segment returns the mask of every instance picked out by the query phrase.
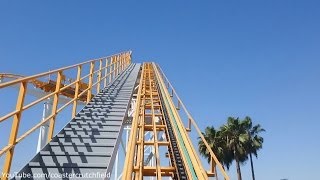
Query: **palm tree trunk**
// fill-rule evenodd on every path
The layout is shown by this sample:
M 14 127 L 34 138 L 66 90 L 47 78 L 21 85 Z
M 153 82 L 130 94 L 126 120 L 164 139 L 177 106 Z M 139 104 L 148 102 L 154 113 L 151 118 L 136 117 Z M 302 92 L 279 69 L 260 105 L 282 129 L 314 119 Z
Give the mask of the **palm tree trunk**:
M 250 152 L 249 154 L 251 166 L 252 178 L 252 180 L 255 180 L 254 168 L 253 164 L 252 155 Z
M 240 163 L 238 158 L 236 155 L 236 166 L 237 172 L 238 180 L 242 180 L 241 171 L 240 167 Z

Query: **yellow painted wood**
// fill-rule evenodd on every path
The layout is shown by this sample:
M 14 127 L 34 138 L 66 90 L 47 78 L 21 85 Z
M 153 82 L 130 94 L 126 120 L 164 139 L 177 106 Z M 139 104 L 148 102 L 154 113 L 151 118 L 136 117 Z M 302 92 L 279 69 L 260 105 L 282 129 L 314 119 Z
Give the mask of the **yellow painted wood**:
M 90 65 L 89 81 L 88 88 L 89 88 L 87 94 L 87 103 L 89 103 L 91 99 L 92 95 L 92 91 L 91 93 L 92 89 L 93 79 L 93 75 L 95 63 L 93 62 L 91 62 Z
M 112 76 L 113 72 L 113 65 L 114 67 L 113 57 L 111 57 L 110 60 L 109 73 L 109 83 L 113 82 L 112 81 L 112 80 L 113 74 Z
M 123 172 L 124 174 L 123 179 L 142 179 L 146 176 L 154 176 L 158 180 L 162 179 L 165 176 L 169 176 L 174 177 L 178 171 L 176 162 L 172 154 L 170 152 L 167 157 L 171 158 L 170 163 L 170 168 L 174 170 L 171 172 L 167 172 L 161 165 L 160 161 L 163 161 L 160 158 L 159 146 L 165 146 L 172 151 L 172 147 L 169 139 L 162 141 L 158 141 L 158 131 L 162 131 L 166 133 L 166 137 L 168 137 L 168 131 L 164 115 L 160 98 L 160 94 L 158 91 L 158 87 L 155 73 L 153 67 L 151 63 L 144 63 L 142 67 L 142 71 L 141 78 L 144 81 L 140 81 L 139 88 L 143 87 L 142 88 L 142 92 L 137 98 L 142 101 L 140 103 L 139 109 L 136 109 L 136 114 L 134 119 L 132 123 L 133 124 L 132 131 L 135 135 L 134 134 L 135 140 L 129 139 L 130 145 L 134 149 L 128 149 L 125 164 L 131 160 L 136 163 L 131 166 L 125 166 Z M 145 146 L 153 146 L 153 154 L 155 161 L 155 166 L 153 166 L 154 171 L 155 172 L 151 173 L 150 166 L 144 164 L 144 154 Z M 154 138 L 145 142 L 144 136 L 146 131 L 151 131 Z M 150 120 L 149 124 L 145 124 L 145 116 Z M 130 152 L 133 150 L 135 152 Z M 191 177 L 189 172 L 189 177 Z M 154 110 L 157 109 L 157 112 Z
M 108 72 L 108 59 L 105 59 L 105 63 L 106 61 L 105 65 L 106 63 L 104 71 L 105 72 L 104 75 L 104 79 L 105 77 L 104 82 L 104 89 L 107 85 L 107 82 L 108 78 L 107 80 Z
M 184 111 L 187 115 L 199 136 L 202 140 L 206 146 L 212 158 L 213 158 L 219 169 L 219 170 L 222 174 L 225 179 L 226 180 L 230 180 L 229 176 L 227 174 L 215 155 L 207 142 L 202 134 L 200 129 L 199 128 L 197 124 L 191 115 L 186 108 L 184 104 L 181 100 L 171 83 L 170 83 L 168 79 L 165 75 L 160 67 L 159 68 L 159 74 L 161 71 L 161 75 L 163 78 L 163 80 L 166 80 L 168 85 L 169 86 L 170 86 L 178 100 L 181 102 L 181 105 Z
M 49 122 L 49 128 L 48 139 L 51 139 L 54 131 L 55 119 L 58 113 L 67 106 L 72 103 L 74 104 L 70 112 L 73 118 L 76 113 L 76 102 L 78 98 L 86 93 L 91 92 L 93 86 L 97 84 L 96 82 L 80 92 L 80 86 L 81 81 L 88 77 L 90 80 L 90 75 L 94 75 L 95 72 L 99 73 L 101 68 L 97 71 L 93 72 L 94 69 L 92 69 L 92 73 L 81 77 L 81 74 L 79 74 L 79 67 L 83 67 L 83 65 L 89 64 L 93 64 L 104 59 L 106 60 L 106 68 L 101 69 L 106 69 L 111 67 L 111 63 L 107 65 L 107 59 L 111 59 L 111 57 L 120 56 L 125 57 L 123 56 L 131 55 L 131 51 L 126 52 L 110 56 L 92 60 L 87 61 L 77 64 L 38 74 L 26 77 L 20 77 L 14 80 L 0 84 L 0 89 L 7 88 L 13 85 L 23 85 L 26 89 L 28 83 L 44 83 L 37 79 L 57 74 L 57 78 L 55 82 L 56 85 L 53 91 L 44 96 L 33 101 L 26 105 L 21 104 L 22 107 L 18 109 L 16 105 L 16 109 L 0 117 L 0 122 L 7 120 L 13 116 L 13 126 L 18 130 L 18 123 L 20 120 L 16 118 L 21 116 L 22 112 L 42 102 L 46 99 L 53 96 L 54 100 L 53 105 L 53 109 L 51 115 L 28 130 L 18 138 L 14 131 L 11 132 L 9 142 L 15 142 L 13 143 L 9 144 L 0 150 L 0 156 L 6 153 L 6 157 L 5 162 L 3 165 L 3 171 L 10 171 L 12 158 L 13 158 L 14 146 L 20 142 L 29 135 L 40 127 L 45 123 Z M 75 93 L 70 96 L 71 100 L 62 106 L 58 110 L 59 93 L 61 96 L 61 92 L 75 86 L 74 91 Z M 66 70 L 70 69 L 78 69 L 77 75 L 77 79 L 70 83 L 64 86 L 63 80 L 67 78 L 61 73 Z M 17 102 L 22 100 L 20 94 L 17 98 Z M 101 75 L 100 77 L 102 82 Z M 15 141 L 11 140 L 15 139 Z M 106 80 L 107 78 L 103 79 Z
M 140 78 L 139 86 L 137 95 L 137 99 L 136 106 L 135 108 L 136 112 L 133 118 L 132 122 L 132 126 L 128 143 L 128 146 L 124 165 L 123 171 L 122 180 L 125 180 L 132 179 L 133 167 L 133 163 L 134 153 L 135 153 L 134 149 L 136 145 L 136 141 L 138 125 L 139 117 L 141 104 L 141 97 L 140 99 L 142 92 L 142 86 L 143 78 Z M 143 75 L 144 73 L 144 67 L 141 74 Z
M 184 144 L 187 150 L 189 155 L 195 171 L 198 178 L 201 179 L 208 179 L 207 173 L 206 172 L 203 167 L 199 158 L 194 148 L 190 139 L 187 134 L 187 132 L 177 111 L 177 109 L 174 104 L 170 97 L 171 97 L 167 89 L 168 88 L 163 88 L 164 90 L 163 95 L 166 96 L 169 101 L 169 104 L 165 105 L 172 110 L 173 114 L 174 117 L 171 117 L 177 120 L 176 122 L 178 126 L 180 133 L 184 142 Z M 165 87 L 164 82 L 159 73 L 155 65 L 154 64 L 154 68 L 157 75 L 158 81 L 163 87 Z M 177 101 L 180 102 L 180 100 Z
M 54 116 L 50 119 L 48 135 L 48 140 L 47 142 L 51 141 L 54 131 L 55 121 L 56 117 L 56 113 L 58 105 L 59 95 L 62 80 L 63 72 L 61 71 L 59 71 L 57 75 L 56 85 L 55 92 L 53 100 L 52 111 L 51 115 L 53 115 Z
M 115 59 L 114 74 L 114 79 L 118 74 L 118 62 L 119 56 L 116 56 Z
M 101 81 L 102 71 L 103 62 L 102 59 L 100 59 L 99 64 L 99 68 L 97 80 L 98 84 L 97 82 L 97 88 L 96 92 L 99 93 L 100 91 L 100 86 L 101 82 L 99 81 Z
M 41 73 L 34 75 L 21 78 L 11 81 L 3 83 L 0 84 L 0 88 L 8 87 L 9 86 L 20 83 L 21 82 L 26 82 L 37 79 L 38 78 L 43 77 L 57 73 L 57 72 L 66 70 L 77 67 L 77 66 L 82 65 L 88 64 L 92 62 L 95 62 L 101 59 L 99 58 L 100 59 L 96 59 L 87 61 L 80 63 L 74 65 L 68 66 L 54 70 L 42 73 Z M 124 53 L 119 53 L 109 56 L 103 58 L 110 58 Z M 129 52 L 130 54 L 132 53 L 130 52 Z
M 148 72 L 149 90 L 149 94 L 151 101 L 151 112 L 152 116 L 153 132 L 153 139 L 155 148 L 155 152 L 154 156 L 156 157 L 156 166 L 157 172 L 156 174 L 157 180 L 161 180 L 161 175 L 160 162 L 159 149 L 157 141 L 158 139 L 156 130 L 156 126 L 154 108 L 154 100 L 153 91 L 155 87 L 155 83 L 153 77 L 150 76 L 152 76 L 154 72 L 153 72 L 151 64 L 147 64 Z
M 77 82 L 75 86 L 75 96 L 73 97 L 78 98 L 79 90 L 80 82 L 81 74 L 82 66 L 80 66 L 82 65 L 78 66 L 77 71 L 77 78 L 76 80 Z M 72 117 L 73 118 L 74 118 L 76 114 L 77 106 L 77 99 L 73 102 Z
M 3 180 L 7 180 L 8 179 L 6 175 L 10 172 L 11 166 L 12 161 L 14 153 L 14 147 L 16 143 L 16 140 L 19 128 L 21 116 L 22 114 L 22 109 L 24 101 L 27 88 L 27 83 L 25 82 L 21 82 L 18 96 L 16 106 L 16 110 L 18 111 L 14 116 L 9 140 L 8 145 L 12 146 L 10 150 L 7 151 L 3 169 L 2 172 L 3 174 L 2 178 Z
M 208 176 L 212 176 L 210 177 L 215 176 L 217 180 L 218 178 L 218 176 L 216 174 L 216 164 L 213 157 L 211 157 L 210 160 L 210 171 L 208 172 Z

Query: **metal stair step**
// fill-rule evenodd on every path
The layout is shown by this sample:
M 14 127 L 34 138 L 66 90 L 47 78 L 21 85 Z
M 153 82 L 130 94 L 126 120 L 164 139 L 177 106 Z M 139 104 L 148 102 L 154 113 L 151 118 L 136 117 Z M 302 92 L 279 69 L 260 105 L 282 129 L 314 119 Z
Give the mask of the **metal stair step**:
M 83 137 L 81 136 L 94 136 L 96 138 L 98 136 L 100 137 L 101 135 L 101 138 L 106 137 L 118 137 L 119 131 L 112 131 L 114 132 L 110 131 L 65 131 L 64 135 L 71 135 L 73 136 L 74 135 Z
M 69 123 L 67 127 L 70 128 L 92 128 L 101 129 L 116 128 L 121 128 L 121 125 L 116 125 L 104 124 L 98 123 L 100 124 L 94 123 L 86 122 L 88 123 L 80 122 L 75 122 L 77 123 L 70 124 Z
M 104 164 L 106 167 L 109 163 L 111 156 L 97 156 L 99 155 L 91 156 L 84 155 L 74 156 L 67 156 L 69 155 L 61 156 L 44 156 L 40 155 L 36 160 L 38 161 L 35 163 L 39 163 L 43 168 L 43 166 L 48 167 L 53 167 L 54 163 L 56 166 L 54 167 L 57 167 L 62 166 L 59 164 L 63 164 L 63 165 L 68 164 L 73 165 L 77 168 L 78 164 L 86 164 L 90 165 L 94 164 L 102 159 L 104 159 Z M 31 162 L 29 163 L 33 163 L 35 162 Z M 35 166 L 37 165 L 32 165 Z
M 122 121 L 120 120 L 102 120 L 104 121 L 99 120 L 91 121 L 83 119 L 84 120 L 78 120 L 74 122 L 70 122 L 70 125 L 87 125 L 91 124 L 89 125 L 104 126 L 120 126 L 122 125 Z
M 122 73 L 106 88 L 100 91 L 58 134 L 18 173 L 62 173 L 66 172 L 81 173 L 103 173 L 110 172 L 112 169 L 117 150 L 117 146 L 120 142 L 120 135 L 121 127 L 127 115 L 127 111 L 133 92 L 135 83 L 138 78 L 140 68 L 140 64 L 132 64 Z M 42 180 L 47 178 L 38 178 Z M 73 180 L 78 178 L 69 178 Z M 58 178 L 49 178 L 52 179 L 60 179 Z
M 102 152 L 112 152 L 114 148 L 115 144 L 112 146 L 80 146 L 76 145 L 70 146 L 49 146 L 44 149 L 45 150 L 55 152 L 65 152 L 69 153 L 80 152 L 84 153 L 91 152 L 99 153 Z M 76 144 L 75 142 L 74 144 Z
M 57 156 L 104 156 L 108 157 L 106 156 L 110 156 L 113 154 L 110 152 L 68 152 L 58 151 L 54 152 L 50 151 L 40 151 L 39 154 L 43 156 L 48 156 L 52 155 Z
M 121 126 L 116 127 L 110 126 L 94 127 L 85 126 L 81 127 L 76 127 L 77 126 L 73 127 L 68 127 L 64 128 L 64 131 L 83 131 L 87 132 L 91 131 L 104 132 L 119 132 L 121 128 L 119 127 Z
M 83 135 L 67 134 L 58 134 L 57 137 L 60 138 L 71 138 L 86 139 L 93 139 L 91 138 L 100 139 L 98 138 L 105 139 L 114 139 L 118 138 L 117 134 L 101 135 Z
M 80 138 L 82 139 L 76 138 L 69 138 L 61 137 L 56 139 L 58 140 L 56 141 L 63 143 L 67 142 L 78 143 L 114 143 L 115 145 L 116 141 L 116 138 Z
M 53 167 L 52 168 L 58 167 L 63 168 L 107 168 L 107 163 L 46 163 L 43 165 L 42 163 L 36 162 L 30 162 L 28 165 L 31 167 L 40 167 L 44 168 L 44 165 L 47 168 Z
M 114 144 L 112 143 L 78 143 L 78 144 L 70 142 L 63 142 L 65 143 L 59 142 L 50 142 L 50 144 L 49 142 L 50 146 L 79 146 L 77 147 L 82 146 L 97 147 L 114 147 Z

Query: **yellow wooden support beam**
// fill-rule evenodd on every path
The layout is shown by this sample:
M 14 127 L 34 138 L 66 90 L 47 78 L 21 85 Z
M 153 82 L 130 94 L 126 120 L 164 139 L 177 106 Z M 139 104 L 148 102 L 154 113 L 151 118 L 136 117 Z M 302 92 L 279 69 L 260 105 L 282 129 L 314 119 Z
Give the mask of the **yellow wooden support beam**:
M 89 87 L 87 94 L 87 103 L 89 103 L 89 100 L 90 102 L 92 95 L 92 91 L 91 93 L 92 89 L 93 79 L 93 75 L 95 63 L 93 62 L 91 62 L 90 65 L 89 81 L 88 87 Z
M 77 68 L 77 80 L 76 80 L 77 82 L 75 86 L 75 93 L 74 98 L 78 98 L 80 83 L 81 73 L 82 67 L 80 64 Z M 73 118 L 74 118 L 76 114 L 77 106 L 77 99 L 73 102 L 72 117 Z
M 142 94 L 142 88 L 143 78 L 141 77 L 140 79 L 138 91 L 137 96 L 138 97 L 137 100 L 135 110 L 136 112 L 133 118 L 132 122 L 132 126 L 128 143 L 128 146 L 125 161 L 125 165 L 123 169 L 123 173 L 122 178 L 124 180 L 132 179 L 133 167 L 134 166 L 133 161 L 135 160 L 133 160 L 135 152 L 136 141 L 137 133 L 139 118 L 139 113 L 141 105 L 141 98 L 139 98 Z M 143 76 L 144 72 L 144 67 L 142 70 L 141 76 Z
M 54 131 L 55 122 L 57 109 L 58 105 L 59 97 L 59 93 L 60 91 L 63 73 L 62 71 L 59 71 L 57 75 L 56 85 L 55 92 L 53 100 L 52 111 L 51 115 L 53 115 L 54 116 L 50 119 L 49 126 L 48 136 L 48 140 L 47 142 L 51 141 Z
M 24 101 L 27 88 L 27 83 L 25 82 L 21 82 L 18 96 L 16 106 L 16 110 L 19 111 L 15 114 L 13 119 L 11 131 L 8 145 L 12 146 L 10 150 L 7 151 L 4 165 L 2 173 L 2 180 L 7 180 L 8 178 L 8 173 L 10 173 L 10 170 L 13 157 L 14 153 L 14 145 L 15 147 L 18 132 L 21 118 L 22 113 L 22 109 Z
M 214 161 L 218 167 L 225 180 L 230 180 L 230 179 L 226 172 L 217 158 L 213 152 L 211 148 L 205 139 L 202 133 L 197 124 L 191 115 L 188 111 L 184 104 L 179 97 L 171 83 L 170 83 L 168 79 L 163 72 L 159 66 L 159 70 L 157 69 L 159 76 L 163 77 L 162 79 L 167 82 L 167 90 L 170 86 L 176 97 L 181 103 L 181 105 L 184 111 L 187 115 L 191 123 L 194 127 L 197 133 L 206 146 L 209 153 L 214 160 Z M 154 65 L 155 67 L 155 64 Z
M 151 102 L 151 112 L 152 116 L 153 132 L 153 138 L 155 149 L 155 153 L 154 155 L 156 159 L 156 170 L 157 168 L 156 174 L 157 180 L 161 180 L 161 176 L 160 161 L 158 142 L 157 142 L 158 140 L 156 128 L 156 124 L 155 119 L 156 118 L 154 114 L 155 114 L 154 109 L 154 103 L 153 88 L 155 88 L 155 81 L 154 77 L 150 77 L 155 74 L 152 68 L 151 64 L 147 64 L 148 72 L 148 77 L 147 81 L 149 81 L 149 90 Z
M 6 176 L 6 173 L 9 173 L 11 167 L 15 145 L 22 141 L 25 138 L 40 127 L 49 121 L 49 127 L 48 140 L 51 140 L 54 132 L 55 120 L 59 112 L 60 112 L 70 104 L 74 104 L 70 112 L 73 118 L 75 117 L 77 106 L 77 100 L 81 97 L 83 98 L 80 100 L 89 102 L 92 96 L 92 87 L 97 85 L 97 91 L 99 91 L 101 87 L 101 81 L 104 80 L 105 87 L 107 84 L 107 75 L 111 83 L 112 79 L 112 73 L 116 72 L 111 70 L 113 67 L 115 71 L 115 64 L 107 61 L 119 56 L 124 57 L 128 54 L 130 57 L 131 51 L 97 59 L 95 59 L 49 71 L 26 77 L 21 76 L 8 82 L 0 83 L 0 89 L 8 88 L 13 85 L 20 86 L 19 95 L 18 93 L 16 108 L 10 112 L 0 117 L 0 122 L 13 118 L 11 133 L 8 144 L 0 150 L 0 156 L 6 153 L 6 155 L 2 170 L 4 173 L 0 176 L 3 179 L 8 179 L 2 175 Z M 40 103 L 53 95 L 53 106 L 51 115 L 44 119 L 40 122 L 26 131 L 26 132 L 19 137 L 17 137 L 22 112 L 23 112 Z M 41 85 L 46 85 L 50 90 L 48 94 L 33 101 L 28 104 L 24 105 L 24 99 L 28 83 L 32 83 L 37 88 L 43 90 L 47 88 L 40 88 Z M 68 84 L 64 82 L 66 78 L 63 74 L 66 70 L 77 70 L 77 78 L 72 78 Z M 71 98 L 71 100 L 64 104 L 58 109 L 59 97 L 61 95 Z M 54 76 L 57 74 L 56 81 L 51 80 L 51 84 L 40 81 L 39 78 L 45 78 L 49 76 Z M 81 77 L 81 72 L 84 66 L 90 64 L 90 73 Z M 119 68 L 117 73 L 121 73 L 130 63 L 126 63 L 125 66 L 123 63 L 122 69 Z M 94 63 L 100 62 L 98 71 L 94 71 Z M 98 73 L 97 82 L 93 83 L 93 74 Z M 89 77 L 89 85 L 85 84 L 81 81 Z M 106 68 L 101 66 L 103 61 L 106 61 Z M 106 77 L 101 76 L 104 69 Z
M 207 173 L 206 172 L 203 167 L 201 162 L 192 144 L 192 142 L 188 136 L 186 129 L 184 126 L 182 121 L 177 111 L 177 109 L 172 100 L 170 94 L 167 89 L 162 78 L 161 77 L 155 65 L 153 63 L 154 70 L 157 76 L 158 81 L 163 90 L 162 95 L 168 99 L 168 103 L 164 103 L 167 107 L 167 109 L 171 109 L 172 113 L 173 113 L 172 116 L 169 112 L 170 119 L 172 122 L 174 118 L 175 119 L 180 133 L 183 140 L 184 145 L 186 148 L 196 174 L 198 179 L 208 179 Z M 179 107 L 181 103 L 179 99 L 178 102 Z M 178 143 L 182 143 L 180 142 L 178 141 Z M 182 144 L 180 147 L 183 146 Z
M 97 88 L 96 93 L 98 94 L 100 91 L 100 87 L 101 83 L 100 80 L 101 82 L 102 73 L 102 69 L 103 63 L 102 59 L 100 59 L 99 64 L 99 68 L 97 80 L 98 85 L 97 83 Z
M 104 76 L 105 80 L 104 78 L 104 88 L 107 87 L 107 86 L 108 82 L 107 84 L 108 78 L 107 79 L 108 73 L 108 59 L 105 59 L 105 63 Z

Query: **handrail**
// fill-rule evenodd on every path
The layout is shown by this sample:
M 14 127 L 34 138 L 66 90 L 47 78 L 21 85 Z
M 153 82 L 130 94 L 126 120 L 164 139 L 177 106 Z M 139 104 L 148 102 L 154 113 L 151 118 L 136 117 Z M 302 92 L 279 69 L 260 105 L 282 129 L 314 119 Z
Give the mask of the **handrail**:
M 95 59 L 49 71 L 25 77 L 20 77 L 11 81 L 0 83 L 0 89 L 8 88 L 12 85 L 20 85 L 19 93 L 17 98 L 16 109 L 0 117 L 0 123 L 12 117 L 13 119 L 11 131 L 8 144 L 0 150 L 0 156 L 6 154 L 5 160 L 2 172 L 2 179 L 7 179 L 11 168 L 11 165 L 14 154 L 14 147 L 26 137 L 46 123 L 49 123 L 49 131 L 47 139 L 51 141 L 55 125 L 55 120 L 58 114 L 66 107 L 73 103 L 72 117 L 74 117 L 77 105 L 77 101 L 83 96 L 86 96 L 87 103 L 91 100 L 93 91 L 99 92 L 102 83 L 104 88 L 105 87 L 114 81 L 119 75 L 122 72 L 131 64 L 131 51 L 127 51 L 112 55 Z M 53 96 L 52 112 L 38 123 L 34 126 L 18 137 L 19 126 L 23 112 L 45 100 Z M 49 75 L 57 75 L 55 83 L 55 90 L 42 97 L 36 99 L 28 104 L 24 105 L 24 101 L 27 91 L 29 82 L 33 81 L 37 81 L 37 78 L 43 77 Z M 64 85 L 63 83 L 64 71 L 72 69 L 77 70 L 77 77 L 72 80 L 69 84 Z M 59 101 L 59 97 L 66 89 L 76 87 L 71 91 L 74 95 L 71 94 L 70 100 L 58 108 Z M 86 78 L 89 78 L 89 84 L 85 88 L 80 90 L 81 81 Z M 83 69 L 83 65 L 86 65 L 89 64 L 90 72 L 81 76 L 81 73 Z M 93 78 L 96 76 L 97 74 L 97 78 Z M 96 89 L 92 88 L 96 86 Z
M 178 106 L 180 106 L 181 105 L 188 118 L 189 122 L 188 126 L 186 129 L 186 130 L 191 131 L 191 122 L 199 136 L 204 143 L 211 157 L 211 172 L 209 173 L 216 173 L 215 170 L 215 166 L 218 166 L 219 169 L 225 179 L 226 180 L 230 180 L 222 165 L 219 161 L 214 153 L 206 140 L 203 135 L 201 131 L 196 122 L 192 116 L 189 112 L 181 99 L 174 88 L 171 83 L 163 72 L 160 66 L 158 64 L 157 67 L 158 68 L 161 75 L 164 79 L 164 80 L 167 84 L 167 89 L 170 90 L 171 88 L 172 92 L 171 97 L 173 99 L 174 94 L 178 101 Z M 215 174 L 216 176 L 218 175 L 216 174 Z
M 8 86 L 16 84 L 23 82 L 27 82 L 30 80 L 37 80 L 34 78 L 30 79 L 30 77 L 39 77 L 36 75 L 18 79 L 4 83 L 0 83 L 0 89 L 4 88 Z M 25 110 L 44 100 L 53 95 L 57 94 L 56 92 L 52 92 L 43 97 L 40 98 L 35 101 L 32 102 L 27 105 L 23 106 L 22 109 Z M 72 82 L 66 86 L 64 86 L 59 90 L 62 91 L 66 89 L 66 88 L 70 87 L 75 84 L 80 82 L 84 79 L 90 76 L 90 74 L 88 74 L 80 78 L 80 80 L 76 80 Z M 5 120 L 15 115 L 19 111 L 15 110 L 1 117 L 0 118 L 0 123 Z M 110 68 L 113 64 L 109 64 L 109 65 L 99 70 L 94 71 L 93 74 L 100 72 L 108 67 Z M 50 75 L 48 74 L 53 74 L 60 71 L 54 70 L 47 73 L 40 73 L 45 75 L 42 76 Z M 100 79 L 104 79 L 106 78 L 114 72 L 117 70 L 112 70 L 104 77 Z M 79 63 L 78 66 L 81 66 L 85 63 Z M 73 65 L 71 66 L 68 67 L 77 67 Z M 93 62 L 91 61 L 86 61 L 89 62 Z M 66 69 L 64 68 L 59 68 L 62 69 Z M 10 84 L 10 85 L 6 85 L 6 84 Z M 16 82 L 13 84 L 11 83 Z M 85 91 L 88 89 L 84 90 Z
M 87 61 L 73 65 L 72 65 L 65 67 L 49 71 L 49 72 L 40 73 L 35 75 L 24 77 L 11 81 L 5 83 L 1 83 L 0 86 L 0 88 L 3 88 L 14 84 L 18 84 L 19 82 L 28 81 L 37 78 L 45 76 L 51 74 L 61 71 L 67 70 L 78 66 L 88 64 L 92 62 L 96 62 L 101 59 L 107 59 L 116 56 L 122 55 L 127 53 L 131 56 L 132 51 L 128 51 L 123 53 L 123 52 L 108 56 L 100 58 L 98 58 Z

